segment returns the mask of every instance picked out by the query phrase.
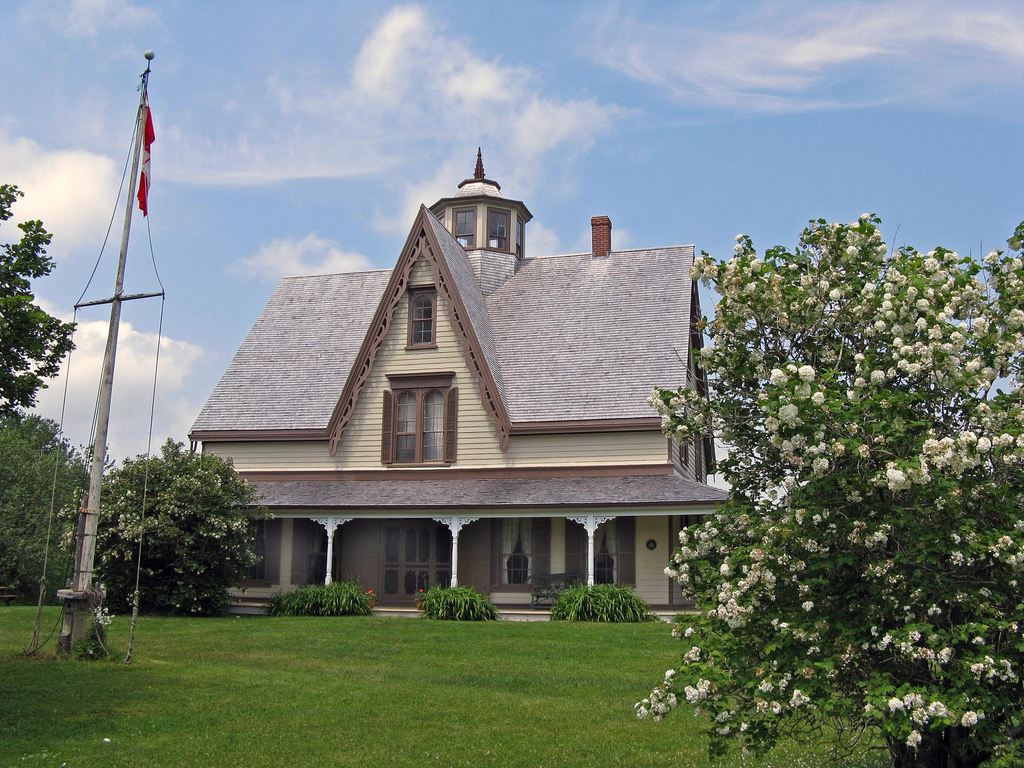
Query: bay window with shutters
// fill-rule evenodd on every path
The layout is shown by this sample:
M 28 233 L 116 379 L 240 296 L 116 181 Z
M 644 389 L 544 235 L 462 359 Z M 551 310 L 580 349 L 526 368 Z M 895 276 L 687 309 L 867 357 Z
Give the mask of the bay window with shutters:
M 430 376 L 388 376 L 391 388 L 383 392 L 383 406 L 381 462 L 387 465 L 448 465 L 456 460 L 458 404 L 458 389 L 452 386 L 453 373 Z

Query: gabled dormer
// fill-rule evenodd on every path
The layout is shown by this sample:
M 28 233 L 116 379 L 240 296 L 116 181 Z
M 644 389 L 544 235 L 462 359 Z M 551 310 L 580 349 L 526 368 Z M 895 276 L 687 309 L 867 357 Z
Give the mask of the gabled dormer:
M 484 293 L 489 294 L 509 279 L 518 271 L 526 251 L 526 225 L 533 216 L 522 202 L 505 198 L 498 183 L 485 177 L 481 152 L 479 148 L 473 177 L 461 182 L 454 197 L 443 198 L 432 205 L 430 210 L 466 250 L 475 275 Z

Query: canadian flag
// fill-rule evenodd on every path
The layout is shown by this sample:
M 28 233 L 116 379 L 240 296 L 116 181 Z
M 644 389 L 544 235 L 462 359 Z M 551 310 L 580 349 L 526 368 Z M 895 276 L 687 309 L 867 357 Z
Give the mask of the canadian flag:
M 144 216 L 148 216 L 148 196 L 151 185 L 150 154 L 151 145 L 155 139 L 155 135 L 148 97 L 144 97 L 143 106 L 145 110 L 145 123 L 144 144 L 142 162 L 142 169 L 139 183 L 138 196 L 139 206 Z

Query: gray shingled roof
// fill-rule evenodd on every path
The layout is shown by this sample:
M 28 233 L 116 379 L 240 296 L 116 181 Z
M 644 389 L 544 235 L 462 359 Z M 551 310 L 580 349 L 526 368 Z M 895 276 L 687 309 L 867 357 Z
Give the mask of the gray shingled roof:
M 597 260 L 590 253 L 528 260 L 513 278 L 486 298 L 505 385 L 512 422 L 647 417 L 656 415 L 646 402 L 653 386 L 677 387 L 685 383 L 691 294 L 689 272 L 693 258 L 693 246 L 617 251 Z
M 585 254 L 528 259 L 514 277 L 486 298 L 476 282 L 464 250 L 432 214 L 428 218 L 462 299 L 512 422 L 654 417 L 646 401 L 653 386 L 679 386 L 685 381 L 690 291 L 689 272 L 693 257 L 693 246 L 617 251 L 600 260 Z M 192 431 L 325 429 L 392 271 L 377 271 L 283 278 L 193 425 Z
M 192 431 L 221 430 L 324 429 L 335 407 L 370 322 L 391 275 L 390 269 L 365 272 L 283 278 L 195 421 Z
M 426 480 L 380 481 L 355 480 L 343 481 L 296 480 L 290 481 L 258 481 L 254 483 L 263 496 L 263 503 L 272 508 L 307 508 L 326 507 L 348 509 L 410 508 L 415 509 L 466 507 L 487 508 L 539 507 L 648 506 L 698 506 L 724 502 L 728 495 L 719 489 L 672 475 L 635 476 Z
M 488 366 L 497 386 L 499 394 L 507 409 L 508 405 L 498 354 L 496 350 L 485 298 L 479 283 L 473 273 L 471 265 L 465 251 L 453 236 L 435 216 L 427 211 L 427 218 L 439 243 L 444 258 L 468 313 Z

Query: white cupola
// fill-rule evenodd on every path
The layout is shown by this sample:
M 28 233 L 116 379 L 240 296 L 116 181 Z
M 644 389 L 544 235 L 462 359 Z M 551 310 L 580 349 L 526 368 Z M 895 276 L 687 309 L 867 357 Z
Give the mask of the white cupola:
M 461 182 L 454 197 L 443 198 L 432 205 L 430 210 L 454 236 L 466 251 L 475 274 L 485 295 L 490 293 L 515 274 L 525 256 L 526 240 L 526 225 L 533 216 L 521 201 L 507 199 L 502 195 L 499 183 L 485 177 L 481 151 L 479 147 L 473 177 Z

